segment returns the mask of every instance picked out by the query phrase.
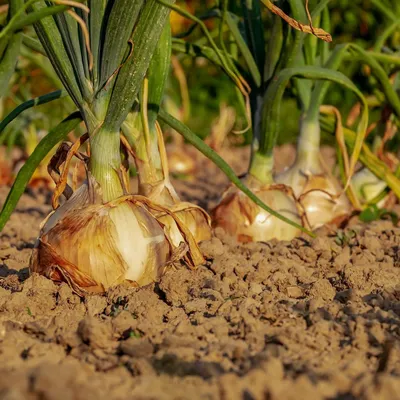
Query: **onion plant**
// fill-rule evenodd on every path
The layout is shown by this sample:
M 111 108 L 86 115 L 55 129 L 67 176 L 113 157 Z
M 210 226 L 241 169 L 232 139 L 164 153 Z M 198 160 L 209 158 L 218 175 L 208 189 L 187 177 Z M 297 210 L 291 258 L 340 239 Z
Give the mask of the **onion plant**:
M 208 215 L 198 207 L 180 202 L 169 180 L 163 140 L 157 118 L 177 130 L 191 143 L 219 165 L 229 178 L 257 204 L 280 218 L 286 219 L 268 207 L 238 179 L 224 161 L 188 129 L 159 108 L 165 83 L 169 59 L 169 29 L 167 21 L 172 1 L 162 0 L 133 1 L 128 0 L 75 2 L 58 0 L 54 2 L 63 4 L 63 12 L 53 15 L 51 3 L 40 0 L 32 0 L 25 3 L 27 16 L 41 14 L 43 18 L 33 23 L 40 42 L 30 41 L 30 47 L 43 48 L 65 89 L 34 99 L 19 106 L 2 121 L 0 131 L 27 108 L 63 97 L 67 93 L 78 109 L 45 136 L 21 169 L 5 202 L 0 217 L 0 227 L 3 228 L 35 169 L 52 148 L 82 121 L 86 131 L 76 142 L 66 148 L 61 146 L 48 167 L 57 181 L 52 201 L 54 210 L 44 222 L 31 259 L 31 271 L 43 274 L 56 281 L 67 281 L 77 293 L 100 292 L 125 280 L 139 286 L 157 280 L 170 263 L 182 259 L 192 268 L 204 260 L 196 243 L 210 236 Z M 68 184 L 67 177 L 71 160 L 75 155 L 87 167 L 87 181 L 74 192 Z M 133 154 L 139 174 L 139 194 L 130 195 L 127 171 L 127 153 Z M 236 84 L 242 85 L 233 71 L 224 63 Z M 87 154 L 79 150 L 87 142 Z M 63 204 L 59 205 L 60 196 L 67 198 Z
M 329 88 L 330 82 L 320 82 L 315 83 L 295 81 L 299 101 L 302 111 L 300 122 L 300 131 L 297 141 L 297 152 L 294 164 L 276 177 L 277 181 L 290 186 L 304 209 L 307 221 L 312 229 L 316 228 L 350 213 L 350 204 L 339 182 L 323 164 L 320 153 L 320 140 L 319 109 Z M 326 43 L 316 41 L 311 37 L 307 37 L 297 57 L 299 65 L 322 66 L 328 69 L 337 69 L 340 65 L 346 50 L 345 46 L 338 46 L 331 52 Z M 315 16 L 317 20 L 321 22 L 322 26 L 329 30 L 329 13 L 326 7 Z M 333 76 L 331 71 L 327 71 L 328 76 Z M 364 124 L 368 121 L 364 119 Z M 365 112 L 366 107 L 364 102 Z
M 360 161 L 364 164 L 363 168 L 356 172 L 351 180 L 355 195 L 359 203 L 357 208 L 362 209 L 371 205 L 384 206 L 390 190 L 399 198 L 399 162 L 395 160 L 386 165 L 387 161 L 384 148 L 385 144 L 398 128 L 400 119 L 400 98 L 398 92 L 399 79 L 397 71 L 400 64 L 400 57 L 393 52 L 387 55 L 377 52 L 388 38 L 386 29 L 377 40 L 373 51 L 367 51 L 354 44 L 348 45 L 348 54 L 344 57 L 348 61 L 357 64 L 365 65 L 369 67 L 370 80 L 374 91 L 374 97 L 373 104 L 375 108 L 380 107 L 380 119 L 371 133 L 376 139 L 380 137 L 382 142 L 380 151 L 376 152 L 376 145 L 374 151 L 369 151 L 368 157 L 361 156 Z M 350 130 L 343 128 L 344 138 L 348 146 L 352 145 Z M 328 126 L 326 116 L 323 120 L 325 128 Z M 397 75 L 395 79 L 390 79 L 393 74 Z M 375 154 L 376 160 L 371 156 Z M 379 155 L 381 159 L 377 160 Z
M 245 181 L 264 199 L 295 220 L 299 221 L 305 210 L 305 223 L 312 228 L 322 225 L 335 217 L 349 211 L 348 203 L 338 183 L 324 174 L 319 159 L 319 127 L 318 123 L 319 107 L 329 86 L 324 81 L 339 83 L 354 92 L 363 103 L 363 113 L 357 136 L 357 144 L 349 165 L 348 176 L 354 170 L 355 162 L 365 133 L 368 116 L 368 111 L 363 95 L 348 78 L 336 71 L 345 53 L 345 48 L 340 47 L 330 54 L 327 44 L 311 36 L 305 38 L 303 33 L 295 29 L 305 24 L 297 25 L 293 23 L 295 30 L 283 23 L 280 18 L 275 17 L 269 42 L 265 44 L 264 39 L 260 6 L 256 0 L 242 3 L 245 35 L 238 36 L 239 30 L 230 26 L 230 30 L 236 41 L 248 68 L 247 76 L 251 86 L 250 98 L 253 136 L 251 163 Z M 223 228 L 240 240 L 267 240 L 273 237 L 289 240 L 300 232 L 292 226 L 284 225 L 270 215 L 263 212 L 231 187 L 224 195 L 220 204 L 213 212 L 214 224 Z M 304 108 L 303 120 L 296 164 L 286 176 L 296 175 L 295 179 L 285 179 L 281 176 L 273 177 L 273 153 L 278 133 L 281 101 L 286 85 L 293 78 L 304 78 L 317 80 L 314 86 L 311 81 L 293 79 Z M 290 0 L 290 11 L 295 21 L 307 21 L 306 11 L 301 1 Z M 239 19 L 230 12 L 225 5 L 221 10 L 221 24 L 227 21 L 228 26 Z M 314 11 L 314 15 L 320 15 L 327 2 L 322 2 Z M 328 27 L 329 16 L 325 9 L 322 27 Z M 283 14 L 286 21 L 294 20 L 279 11 L 278 15 Z M 309 25 L 304 31 L 314 32 Z M 329 40 L 329 34 L 319 35 Z M 310 175 L 315 176 L 310 187 Z M 309 197 L 304 199 L 305 191 Z M 284 183 L 281 187 L 275 183 Z M 327 216 L 326 208 L 330 208 Z M 317 55 L 320 59 L 318 64 Z
M 138 96 L 158 43 L 168 20 L 169 9 L 155 0 L 135 2 L 121 0 L 111 2 L 103 1 L 67 2 L 61 1 L 64 12 L 53 15 L 50 3 L 43 1 L 29 1 L 24 5 L 28 18 L 37 14 L 48 15 L 33 23 L 38 37 L 59 78 L 80 112 L 71 116 L 49 133 L 46 141 L 40 144 L 28 161 L 34 164 L 82 119 L 87 131 L 53 166 L 59 177 L 53 199 L 54 210 L 44 223 L 31 260 L 31 269 L 57 281 L 66 281 L 79 293 L 102 291 L 124 280 L 137 284 L 145 284 L 158 278 L 169 262 L 183 257 L 191 267 L 201 262 L 202 258 L 195 240 L 186 225 L 168 208 L 142 195 L 129 195 L 121 157 L 120 130 Z M 89 139 L 89 158 L 81 158 L 87 162 L 87 182 L 72 194 L 66 180 L 69 163 L 86 139 Z M 19 183 L 33 171 L 28 162 L 19 175 Z M 3 210 L 7 211 L 7 205 L 13 206 L 12 195 L 19 195 L 12 190 Z M 58 199 L 62 193 L 68 200 L 58 208 Z M 171 235 L 171 230 L 180 232 L 180 242 Z M 153 89 L 163 92 L 161 86 Z M 65 168 L 58 172 L 61 165 Z
M 207 15 L 219 20 L 218 30 L 211 34 L 202 19 L 176 7 L 172 0 L 58 1 L 29 0 L 19 10 L 19 17 L 33 22 L 39 40 L 25 38 L 27 45 L 47 55 L 65 89 L 23 103 L 0 123 L 0 132 L 25 109 L 68 95 L 78 109 L 45 136 L 21 169 L 0 214 L 0 229 L 4 226 L 35 169 L 52 149 L 80 124 L 86 129 L 74 144 L 60 146 L 48 167 L 57 184 L 52 201 L 54 210 L 44 222 L 32 256 L 31 269 L 57 281 L 66 281 L 79 293 L 100 292 L 125 280 L 136 286 L 157 280 L 172 261 L 184 260 L 191 268 L 204 261 L 197 243 L 211 237 L 209 216 L 200 208 L 180 200 L 169 179 L 167 158 L 160 122 L 176 130 L 191 144 L 216 163 L 232 182 L 213 214 L 215 226 L 221 226 L 240 241 L 279 239 L 290 239 L 309 228 L 313 229 L 349 211 L 350 206 L 343 193 L 354 195 L 351 179 L 358 157 L 380 179 L 398 195 L 400 191 L 396 175 L 364 145 L 364 139 L 368 121 L 368 106 L 365 98 L 349 78 L 337 70 L 348 55 L 362 59 L 369 65 L 396 117 L 400 117 L 400 103 L 396 92 L 387 80 L 387 74 L 380 64 L 383 58 L 351 44 L 330 47 L 318 38 L 330 41 L 327 1 L 321 1 L 309 17 L 302 0 L 289 0 L 287 9 L 281 10 L 269 1 L 243 0 L 237 16 L 224 0 Z M 246 176 L 240 180 L 221 158 L 187 127 L 163 110 L 162 100 L 170 64 L 171 49 L 193 56 L 203 56 L 221 68 L 236 86 L 253 135 L 251 161 Z M 302 117 L 295 164 L 281 175 L 275 177 L 273 153 L 279 132 L 280 110 L 283 95 L 289 82 L 302 107 Z M 340 84 L 358 97 L 362 110 L 355 133 L 320 115 L 333 107 L 321 107 L 330 83 Z M 343 167 L 343 187 L 327 173 L 319 159 L 320 122 L 335 132 L 341 152 L 339 160 Z M 172 38 L 168 17 L 171 9 L 194 22 L 189 31 L 199 25 L 204 35 L 204 40 L 192 43 Z M 86 182 L 74 191 L 68 184 L 68 170 L 74 155 L 87 170 Z M 261 15 L 262 3 L 274 13 L 272 30 L 266 41 Z M 131 194 L 129 182 L 129 156 L 133 157 L 138 175 L 138 193 Z M 323 27 L 316 29 L 310 18 Z M 61 195 L 65 200 L 60 206 Z

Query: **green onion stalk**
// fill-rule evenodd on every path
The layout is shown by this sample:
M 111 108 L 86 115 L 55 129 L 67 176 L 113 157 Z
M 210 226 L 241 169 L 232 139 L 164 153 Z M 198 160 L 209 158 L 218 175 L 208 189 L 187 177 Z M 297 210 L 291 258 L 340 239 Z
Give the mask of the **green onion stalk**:
M 146 284 L 158 279 L 172 260 L 184 259 L 192 267 L 202 262 L 203 258 L 189 229 L 169 208 L 155 202 L 143 195 L 131 195 L 124 176 L 126 160 L 121 159 L 121 128 L 138 96 L 154 53 L 169 16 L 170 9 L 156 0 L 120 0 L 113 2 L 89 0 L 67 7 L 65 12 L 43 18 L 34 24 L 38 37 L 58 76 L 77 107 L 84 122 L 90 146 L 87 181 L 71 195 L 67 192 L 66 174 L 62 173 L 53 198 L 54 210 L 45 221 L 31 258 L 31 271 L 42 274 L 58 282 L 68 282 L 77 293 L 101 292 L 124 281 L 136 286 Z M 30 2 L 29 13 L 45 11 L 50 7 L 47 1 Z M 180 243 L 165 229 L 165 218 L 169 219 L 180 234 Z M 70 158 L 84 141 L 83 136 L 77 146 L 73 145 L 64 161 L 64 171 L 68 167 Z M 63 192 L 67 200 L 58 207 L 58 199 Z
M 11 29 L 16 23 L 16 19 L 18 16 L 18 11 L 23 5 L 23 0 L 11 0 L 9 3 L 9 8 L 7 16 L 6 24 L 0 32 L 0 100 L 4 97 L 6 93 L 10 79 L 14 71 L 16 65 L 22 42 L 22 32 L 16 32 Z M 8 34 L 3 34 L 8 31 Z

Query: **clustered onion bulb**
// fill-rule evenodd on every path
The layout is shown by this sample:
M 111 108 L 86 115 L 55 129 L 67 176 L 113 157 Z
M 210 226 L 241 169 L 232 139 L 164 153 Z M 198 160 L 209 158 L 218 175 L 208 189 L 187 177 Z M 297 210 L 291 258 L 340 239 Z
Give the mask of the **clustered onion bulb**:
M 142 285 L 158 280 L 174 248 L 162 225 L 152 214 L 145 204 L 134 201 L 134 197 L 129 196 L 125 199 L 103 204 L 90 200 L 88 185 L 83 185 L 74 195 L 48 217 L 43 225 L 31 259 L 31 270 L 44 275 L 53 280 L 68 282 L 78 293 L 93 292 L 101 292 L 124 281 L 128 281 L 138 285 Z

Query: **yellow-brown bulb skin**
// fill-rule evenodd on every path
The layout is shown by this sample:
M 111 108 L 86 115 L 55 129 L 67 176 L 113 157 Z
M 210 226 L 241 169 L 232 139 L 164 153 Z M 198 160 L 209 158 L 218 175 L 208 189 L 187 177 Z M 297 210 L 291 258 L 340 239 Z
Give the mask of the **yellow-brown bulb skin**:
M 349 214 L 351 209 L 350 204 L 337 179 L 324 171 L 320 166 L 315 173 L 303 169 L 296 164 L 275 178 L 277 182 L 282 183 L 291 187 L 296 197 L 304 210 L 307 222 L 310 228 L 314 230 L 326 224 L 341 218 Z
M 70 284 L 78 294 L 84 294 L 88 292 L 102 292 L 115 285 L 128 281 L 135 285 L 144 285 L 159 279 L 171 254 L 171 246 L 164 232 L 163 227 L 144 205 L 127 200 L 114 205 L 110 204 L 92 204 L 81 207 L 71 207 L 66 211 L 61 206 L 43 226 L 41 235 L 38 239 L 31 258 L 31 271 L 44 275 L 53 280 Z M 59 212 L 60 219 L 56 218 Z
M 297 236 L 300 232 L 298 228 L 292 226 L 272 215 L 258 206 L 243 193 L 236 188 L 232 186 L 224 194 L 221 201 L 212 212 L 213 227 L 218 227 L 223 228 L 226 233 L 240 242 L 248 242 L 267 241 L 275 238 L 281 240 L 290 240 Z M 283 188 L 273 185 L 262 187 L 254 183 L 254 180 L 247 180 L 248 187 L 268 206 L 294 222 L 301 224 L 301 219 L 295 202 L 291 196 Z

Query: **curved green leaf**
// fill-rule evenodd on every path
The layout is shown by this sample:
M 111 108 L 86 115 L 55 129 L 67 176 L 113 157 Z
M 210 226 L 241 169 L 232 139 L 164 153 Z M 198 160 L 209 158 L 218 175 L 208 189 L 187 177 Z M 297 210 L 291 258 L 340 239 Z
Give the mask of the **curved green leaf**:
M 385 181 L 391 190 L 395 193 L 398 198 L 400 198 L 400 181 L 395 174 L 391 170 L 386 163 L 379 159 L 370 149 L 366 143 L 362 144 L 359 158 L 360 162 L 372 172 L 376 176 L 380 179 Z M 321 128 L 328 132 L 334 134 L 335 130 L 335 119 L 327 115 L 321 115 L 320 118 Z M 346 145 L 352 150 L 355 148 L 357 134 L 350 129 L 343 127 L 343 132 Z
M 317 67 L 305 66 L 307 67 L 289 68 L 281 71 L 276 79 L 270 85 L 265 95 L 263 119 L 263 135 L 260 142 L 260 154 L 270 154 L 275 145 L 279 127 L 280 115 L 280 107 L 283 94 L 288 83 L 293 77 L 317 80 L 328 80 L 339 84 L 352 91 L 359 99 L 363 107 L 360 122 L 358 126 L 356 140 L 350 162 L 350 173 L 354 170 L 365 136 L 367 128 L 369 115 L 368 110 L 368 105 L 364 96 L 360 90 L 354 85 L 352 81 L 343 74 L 337 71 Z
M 18 173 L 14 183 L 6 199 L 0 214 L 0 230 L 1 232 L 16 207 L 19 200 L 27 186 L 34 172 L 40 163 L 53 148 L 57 144 L 66 137 L 68 133 L 72 131 L 82 120 L 81 116 L 79 112 L 75 112 L 65 119 L 55 128 L 50 131 L 40 142 Z
M 376 78 L 379 82 L 386 97 L 393 109 L 398 118 L 400 118 L 400 99 L 393 87 L 385 70 L 380 64 L 369 52 L 354 44 L 350 44 L 349 48 L 352 54 L 358 56 L 360 59 L 360 61 L 366 64 L 371 68 L 371 72 Z
M 27 101 L 21 104 L 15 108 L 1 121 L 0 126 L 0 142 L 1 140 L 1 134 L 8 124 L 12 122 L 16 118 L 24 111 L 35 106 L 41 105 L 66 96 L 69 94 L 64 90 L 58 90 L 53 92 L 52 92 Z

